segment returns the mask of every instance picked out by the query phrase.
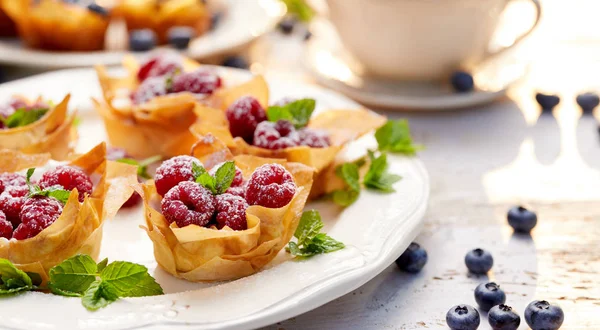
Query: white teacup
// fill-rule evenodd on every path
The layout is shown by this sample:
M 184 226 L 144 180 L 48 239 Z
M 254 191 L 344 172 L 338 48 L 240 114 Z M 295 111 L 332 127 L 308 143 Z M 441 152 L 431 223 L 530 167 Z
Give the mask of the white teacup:
M 364 67 L 368 74 L 388 79 L 401 80 L 438 80 L 460 67 L 470 67 L 506 49 L 492 53 L 487 50 L 501 14 L 510 0 L 327 0 L 330 20 L 336 28 L 345 47 Z M 535 6 L 537 13 L 535 24 L 510 47 L 514 46 L 532 31 L 539 21 L 541 9 L 538 0 L 531 0 Z

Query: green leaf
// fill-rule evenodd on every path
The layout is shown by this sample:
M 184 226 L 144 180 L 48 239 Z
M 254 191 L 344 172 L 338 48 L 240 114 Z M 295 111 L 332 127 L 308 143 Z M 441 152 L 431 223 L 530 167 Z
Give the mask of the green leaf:
M 267 111 L 267 117 L 269 121 L 274 122 L 281 120 L 286 120 L 291 122 L 297 128 L 301 128 L 307 125 L 314 110 L 316 104 L 315 100 L 306 98 L 295 101 L 282 106 L 270 106 Z
M 349 187 L 351 189 L 355 191 L 360 191 L 359 174 L 359 167 L 354 163 L 345 163 L 336 168 L 336 175 L 344 180 L 344 181 Z
M 40 192 L 40 195 L 54 198 L 63 203 L 64 204 L 66 204 L 70 195 L 70 191 L 62 189 L 55 187 L 50 187 L 45 189 Z
M 327 253 L 339 250 L 344 248 L 345 246 L 343 243 L 336 240 L 324 233 L 320 233 L 312 239 L 310 243 L 306 246 L 305 253 L 318 254 Z
M 296 16 L 297 19 L 304 22 L 308 22 L 314 17 L 315 13 L 313 9 L 307 4 L 305 0 L 282 0 L 285 4 L 287 8 L 288 13 Z
M 93 281 L 83 295 L 82 299 L 82 303 L 85 308 L 91 311 L 94 311 L 104 307 L 118 299 L 118 296 L 114 295 L 110 290 L 107 290 L 105 283 L 101 280 Z
M 107 266 L 108 262 L 108 258 L 105 258 L 97 264 L 97 271 L 100 272 Z
M 16 293 L 22 291 L 27 291 L 33 289 L 33 284 L 30 276 L 26 273 L 16 268 L 13 263 L 6 259 L 0 259 L 0 277 L 1 281 L 0 286 L 0 295 L 4 295 Z
M 217 194 L 221 194 L 225 192 L 231 185 L 235 177 L 236 169 L 235 162 L 229 161 L 221 165 L 217 170 L 214 177 L 216 181 L 216 186 Z
M 360 194 L 360 192 L 359 191 L 347 189 L 348 190 L 337 190 L 333 191 L 332 196 L 333 201 L 337 204 L 341 206 L 346 207 L 354 203 L 358 198 Z
M 300 220 L 297 228 L 294 235 L 298 240 L 298 244 L 302 245 L 316 236 L 324 226 L 320 215 L 318 211 L 314 210 L 304 211 Z
M 200 184 L 206 188 L 214 194 L 217 194 L 217 186 L 216 179 L 207 172 L 206 172 L 196 178 L 196 182 Z
M 417 151 L 421 150 L 422 146 L 418 145 L 414 145 L 412 139 L 408 122 L 405 120 L 388 120 L 385 125 L 376 130 L 375 137 L 379 146 L 379 150 L 384 151 L 388 151 L 400 153 L 407 155 L 415 155 Z
M 49 109 L 35 109 L 27 110 L 23 108 L 16 110 L 13 114 L 2 120 L 7 128 L 12 128 L 26 126 L 37 121 L 47 113 Z
M 393 192 L 394 190 L 392 186 L 393 184 L 401 179 L 401 177 L 397 175 L 393 174 L 387 172 L 388 167 L 387 158 L 387 154 L 383 153 L 378 157 L 376 157 L 370 153 L 369 155 L 372 159 L 372 161 L 368 171 L 365 176 L 363 182 L 365 186 L 372 189 L 379 190 L 385 192 Z
M 30 180 L 35 171 L 35 168 L 30 168 L 27 170 L 26 177 L 26 183 L 29 184 L 30 184 Z
M 52 292 L 59 295 L 76 296 L 81 296 L 87 290 L 91 283 L 95 281 L 98 271 L 97 263 L 88 255 L 76 255 L 64 261 L 58 265 L 49 270 L 50 281 L 49 286 Z
M 148 272 L 147 268 L 141 265 L 129 262 L 118 261 L 110 264 L 100 273 L 100 277 L 106 285 L 106 289 L 112 293 L 120 297 L 136 297 L 158 295 L 164 294 L 162 288 Z
M 192 172 L 196 182 L 198 182 L 198 178 L 202 175 L 206 173 L 207 173 L 206 169 L 202 166 L 196 163 L 197 162 L 192 162 Z

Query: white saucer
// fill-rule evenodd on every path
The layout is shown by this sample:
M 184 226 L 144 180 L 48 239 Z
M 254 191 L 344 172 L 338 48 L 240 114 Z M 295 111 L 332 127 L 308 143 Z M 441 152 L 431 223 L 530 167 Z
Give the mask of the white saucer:
M 363 68 L 343 47 L 333 26 L 325 20 L 319 19 L 314 21 L 311 27 L 314 36 L 308 44 L 305 56 L 305 65 L 319 83 L 328 87 L 339 91 L 359 102 L 372 106 L 405 110 L 450 110 L 460 108 L 471 107 L 492 102 L 505 94 L 507 89 L 526 74 L 528 65 L 508 53 L 503 56 L 479 65 L 473 72 L 476 88 L 473 92 L 465 93 L 455 93 L 449 84 L 429 82 L 389 81 L 381 80 L 362 74 Z
M 286 12 L 285 6 L 278 0 L 243 1 L 235 0 L 221 0 L 225 12 L 215 29 L 192 41 L 188 50 L 184 52 L 185 55 L 195 59 L 200 59 L 235 51 L 272 29 Z M 16 38 L 0 38 L 0 63 L 48 69 L 90 66 L 101 64 L 107 65 L 120 64 L 123 56 L 126 52 L 126 31 L 117 24 L 112 24 L 107 33 L 107 50 L 87 52 L 58 52 L 39 50 L 27 48 Z

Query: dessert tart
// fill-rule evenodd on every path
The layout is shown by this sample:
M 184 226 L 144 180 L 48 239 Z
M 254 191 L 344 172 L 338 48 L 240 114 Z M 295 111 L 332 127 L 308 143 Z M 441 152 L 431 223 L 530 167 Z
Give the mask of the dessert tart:
M 291 100 L 283 100 L 270 107 L 268 85 L 262 77 L 258 76 L 247 83 L 230 88 L 217 91 L 198 110 L 198 121 L 190 128 L 194 134 L 200 137 L 210 133 L 225 143 L 234 155 L 245 154 L 270 158 L 281 158 L 291 162 L 299 162 L 315 168 L 317 174 L 311 197 L 317 197 L 329 190 L 326 186 L 328 181 L 324 176 L 325 170 L 333 165 L 337 155 L 344 145 L 369 132 L 385 124 L 386 118 L 365 109 L 332 109 L 310 116 L 315 106 L 315 101 L 311 99 Z
M 34 101 L 21 97 L 14 97 L 0 105 L 0 149 L 9 149 L 18 150 L 25 153 L 50 153 L 53 158 L 59 160 L 66 159 L 73 148 L 77 134 L 73 123 L 76 117 L 76 112 L 68 114 L 68 103 L 71 95 L 67 95 L 61 102 L 55 105 L 40 98 Z
M 195 32 L 196 36 L 200 36 L 210 28 L 210 13 L 204 1 L 194 0 L 122 0 L 119 5 L 115 8 L 115 15 L 121 17 L 125 20 L 128 30 L 150 29 L 155 32 L 160 43 L 166 43 L 168 40 L 168 33 L 171 28 L 176 27 L 191 27 Z
M 128 75 L 121 77 L 111 77 L 103 66 L 96 66 L 98 78 L 103 91 L 104 101 L 94 100 L 95 108 L 103 119 L 111 146 L 122 148 L 130 155 L 136 158 L 145 158 L 157 155 L 168 157 L 189 153 L 191 147 L 197 139 L 190 133 L 189 128 L 196 120 L 196 111 L 199 106 L 197 102 L 221 87 L 221 78 L 211 70 L 203 68 L 197 63 L 183 57 L 176 53 L 164 52 L 156 54 L 143 63 L 139 63 L 132 57 L 126 57 L 123 63 Z
M 144 199 L 146 224 L 145 229 L 153 242 L 155 258 L 161 267 L 174 276 L 191 281 L 216 281 L 237 279 L 255 273 L 272 260 L 289 241 L 296 230 L 302 211 L 312 185 L 313 169 L 300 163 L 291 163 L 281 159 L 272 159 L 246 155 L 233 156 L 222 142 L 209 134 L 195 145 L 191 156 L 178 156 L 163 162 L 157 170 L 155 179 L 139 185 L 136 189 Z
M 78 3 L 73 1 L 51 0 L 0 0 L 1 7 L 16 24 L 19 36 L 29 46 L 34 48 L 63 51 L 87 51 L 100 50 L 104 48 L 105 34 L 110 21 L 109 11 L 100 6 L 93 4 L 87 6 Z
M 137 183 L 135 166 L 116 162 L 106 161 L 106 147 L 103 142 L 85 154 L 67 162 L 52 161 L 48 154 L 29 155 L 10 150 L 0 150 L 0 258 L 8 259 L 24 271 L 38 273 L 45 277 L 48 270 L 71 256 L 78 254 L 86 254 L 95 259 L 99 253 L 102 235 L 102 222 L 113 217 L 124 202 L 129 198 L 133 191 L 130 186 Z

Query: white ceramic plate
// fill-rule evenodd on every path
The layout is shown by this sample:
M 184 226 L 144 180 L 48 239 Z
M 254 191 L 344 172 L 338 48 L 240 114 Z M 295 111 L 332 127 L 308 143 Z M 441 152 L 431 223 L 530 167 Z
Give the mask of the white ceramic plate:
M 403 179 L 395 185 L 397 191 L 392 194 L 381 194 L 364 190 L 356 203 L 342 211 L 329 202 L 312 203 L 306 207 L 319 209 L 326 225 L 325 230 L 333 237 L 345 243 L 348 247 L 338 252 L 318 256 L 302 261 L 294 261 L 283 251 L 262 272 L 236 281 L 204 284 L 192 283 L 174 278 L 159 268 L 153 258 L 152 244 L 145 232 L 138 227 L 143 221 L 141 209 L 121 210 L 115 219 L 105 223 L 101 258 L 107 257 L 111 260 L 125 260 L 145 264 L 167 293 L 163 296 L 123 299 L 97 312 L 89 312 L 82 307 L 79 299 L 36 293 L 31 293 L 0 299 L 0 326 L 12 329 L 131 329 L 136 328 L 165 329 L 250 329 L 274 323 L 311 310 L 357 288 L 375 276 L 397 258 L 418 233 L 428 200 L 429 184 L 426 170 L 418 159 L 390 155 L 390 171 L 402 175 Z M 85 151 L 105 138 L 103 123 L 91 108 L 90 96 L 99 97 L 100 91 L 94 72 L 89 69 L 72 69 L 44 74 L 0 85 L 0 101 L 15 93 L 33 97 L 38 93 L 56 100 L 68 93 L 72 94 L 72 107 L 77 107 L 81 117 L 79 151 Z M 317 99 L 318 110 L 330 108 L 358 108 L 359 105 L 338 94 L 316 87 L 269 79 L 273 101 L 284 96 L 298 97 L 309 96 Z M 344 156 L 359 157 L 375 142 L 372 134 L 348 146 Z M 246 71 L 218 68 L 226 83 L 240 82 L 251 77 Z
M 255 1 L 221 0 L 225 9 L 224 15 L 217 25 L 215 29 L 192 41 L 189 48 L 184 54 L 189 57 L 196 59 L 200 59 L 238 50 L 258 37 L 272 29 L 285 12 L 285 8 L 279 0 L 259 0 Z M 120 64 L 125 51 L 121 50 L 84 52 L 57 52 L 38 50 L 25 47 L 16 39 L 10 38 L 0 38 L 0 63 L 19 65 L 42 68 L 61 68 L 91 66 L 98 64 Z M 107 37 L 110 44 L 115 38 L 118 45 L 126 38 L 125 32 L 120 29 Z
M 305 65 L 320 84 L 339 91 L 359 102 L 377 107 L 405 110 L 449 110 L 476 106 L 492 102 L 505 94 L 507 89 L 525 75 L 527 71 L 527 66 L 522 60 L 516 58 L 509 53 L 481 64 L 473 72 L 476 88 L 473 92 L 465 93 L 457 93 L 453 91 L 450 85 L 432 82 L 390 81 L 381 80 L 362 74 L 363 70 L 361 66 L 348 52 L 342 45 L 334 28 L 330 23 L 322 19 L 317 19 L 311 25 L 314 36 L 309 43 L 305 55 Z

